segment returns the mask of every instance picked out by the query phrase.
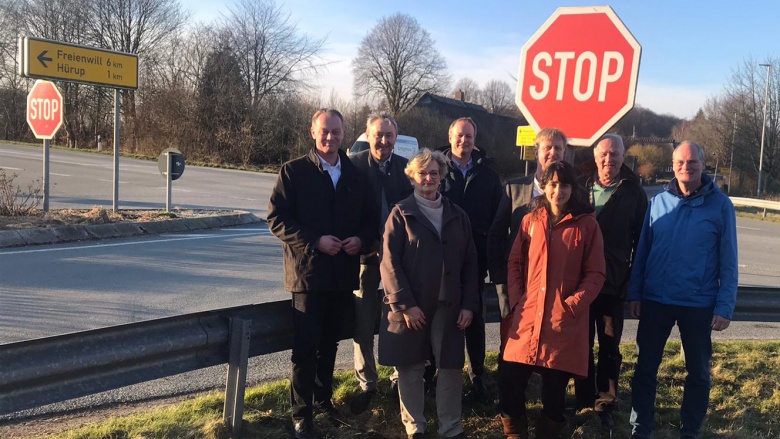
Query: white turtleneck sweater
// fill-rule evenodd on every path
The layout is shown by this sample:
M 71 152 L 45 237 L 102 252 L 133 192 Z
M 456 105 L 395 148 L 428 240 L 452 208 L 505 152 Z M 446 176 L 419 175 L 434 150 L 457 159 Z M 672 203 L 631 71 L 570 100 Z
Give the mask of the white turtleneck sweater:
M 414 192 L 415 199 L 422 212 L 433 225 L 440 237 L 441 235 L 443 210 L 441 194 L 437 194 L 437 200 L 432 201 L 422 197 L 416 192 Z

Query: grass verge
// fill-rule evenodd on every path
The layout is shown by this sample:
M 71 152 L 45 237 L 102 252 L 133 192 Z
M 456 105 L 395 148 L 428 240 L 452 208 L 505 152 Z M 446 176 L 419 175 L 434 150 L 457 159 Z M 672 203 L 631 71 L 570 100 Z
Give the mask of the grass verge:
M 780 341 L 742 341 L 714 343 L 710 409 L 701 438 L 759 439 L 780 437 Z M 221 421 L 224 396 L 216 393 L 173 406 L 137 415 L 109 419 L 101 423 L 58 434 L 53 437 L 63 439 L 226 439 L 231 436 Z M 349 402 L 359 389 L 352 372 L 343 372 L 336 377 L 334 399 L 346 425 L 332 423 L 321 414 L 314 418 L 319 430 L 332 439 L 360 438 L 385 439 L 405 438 L 399 415 L 398 398 L 391 394 L 388 379 L 391 368 L 380 367 L 380 389 L 368 411 L 359 415 L 350 414 Z M 282 380 L 247 390 L 243 438 L 290 438 L 288 381 Z M 679 414 L 685 371 L 679 342 L 669 342 L 659 374 L 655 439 L 678 438 Z M 597 417 L 591 410 L 575 414 L 572 409 L 567 412 L 568 425 L 563 438 L 587 438 L 630 437 L 630 426 L 628 422 L 630 383 L 637 352 L 633 343 L 622 346 L 624 368 L 620 383 L 621 402 L 615 415 L 617 426 L 612 435 L 602 430 Z M 464 383 L 464 427 L 471 439 L 498 439 L 503 437 L 495 409 L 477 404 L 469 396 L 470 385 Z M 530 417 L 532 429 L 541 407 L 538 397 L 540 388 L 538 377 L 534 376 L 528 389 Z M 434 398 L 429 395 L 426 402 L 429 431 L 436 431 Z M 497 355 L 490 352 L 486 365 L 491 376 L 495 377 Z M 569 388 L 569 406 L 573 406 L 573 392 Z M 488 380 L 489 385 L 496 391 L 496 381 Z

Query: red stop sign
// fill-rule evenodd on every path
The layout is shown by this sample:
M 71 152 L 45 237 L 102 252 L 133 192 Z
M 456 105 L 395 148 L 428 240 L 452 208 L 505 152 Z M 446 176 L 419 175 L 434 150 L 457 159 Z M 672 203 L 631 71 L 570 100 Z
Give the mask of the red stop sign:
M 641 47 L 610 7 L 560 7 L 522 48 L 516 102 L 525 117 L 537 132 L 544 128 L 558 128 L 564 130 L 571 145 L 590 146 L 633 107 L 640 60 Z
M 56 86 L 50 81 L 37 80 L 28 95 L 27 102 L 27 121 L 36 138 L 41 139 L 52 139 L 57 130 L 59 129 L 63 121 L 63 101 L 62 96 Z

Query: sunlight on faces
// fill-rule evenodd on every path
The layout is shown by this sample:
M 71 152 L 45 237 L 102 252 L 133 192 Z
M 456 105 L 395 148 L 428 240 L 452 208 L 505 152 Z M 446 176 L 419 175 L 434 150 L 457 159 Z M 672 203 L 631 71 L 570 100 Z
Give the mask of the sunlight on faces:
M 468 121 L 464 120 L 460 120 L 453 125 L 449 131 L 449 139 L 452 155 L 458 158 L 469 158 L 474 148 L 475 140 L 475 127 Z
M 695 189 L 701 184 L 701 180 L 703 169 L 703 164 L 697 148 L 692 143 L 684 142 L 673 152 L 673 170 L 679 184 L 688 187 Z
M 572 186 L 569 184 L 560 183 L 558 174 L 556 172 L 544 187 L 545 196 L 549 202 L 553 215 L 558 215 L 565 210 L 566 205 L 570 198 L 572 193 Z
M 432 161 L 424 170 L 415 171 L 412 175 L 412 182 L 415 191 L 424 198 L 431 200 L 435 200 L 437 197 L 437 193 L 441 178 L 441 171 L 437 162 Z
M 620 144 L 612 139 L 607 138 L 598 143 L 593 152 L 598 171 L 599 179 L 605 184 L 610 182 L 616 178 L 619 172 L 624 159 L 624 151 Z
M 312 137 L 315 141 L 317 150 L 323 158 L 336 156 L 341 145 L 344 135 L 343 123 L 339 117 L 335 115 L 321 114 L 315 120 L 311 128 L 311 133 Z
M 550 139 L 543 139 L 539 141 L 537 148 L 537 161 L 541 167 L 541 171 L 544 171 L 552 162 L 559 161 L 563 161 L 565 150 L 565 144 L 564 140 L 557 136 Z
M 394 126 L 389 120 L 380 118 L 374 121 L 366 132 L 367 140 L 369 144 L 372 157 L 378 162 L 384 162 L 392 155 L 397 136 L 396 130 Z

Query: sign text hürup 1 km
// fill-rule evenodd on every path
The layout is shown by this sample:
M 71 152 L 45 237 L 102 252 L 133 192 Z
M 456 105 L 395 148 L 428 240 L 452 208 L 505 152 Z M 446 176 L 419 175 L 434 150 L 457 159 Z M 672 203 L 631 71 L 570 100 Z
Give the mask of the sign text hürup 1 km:
M 26 77 L 60 80 L 128 89 L 138 89 L 138 55 L 30 37 L 21 37 L 19 42 L 21 59 L 20 74 Z

